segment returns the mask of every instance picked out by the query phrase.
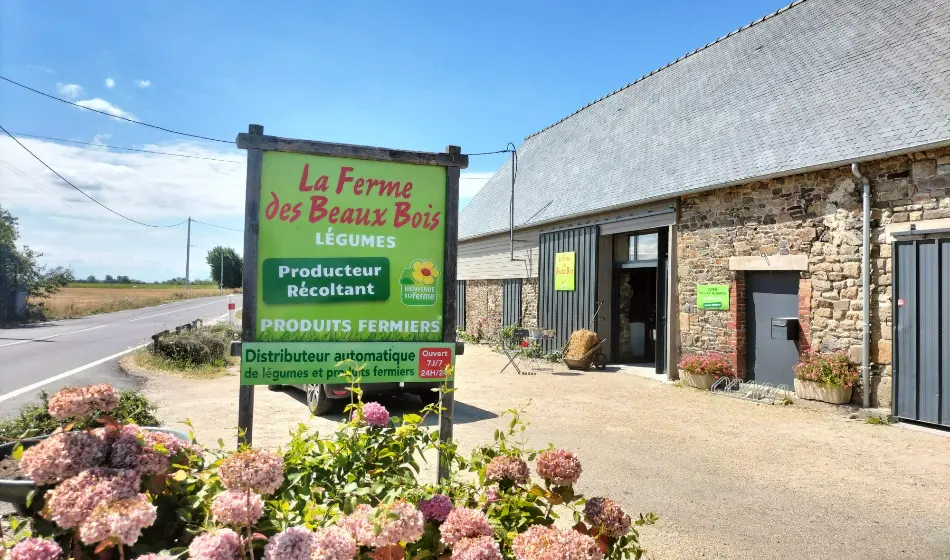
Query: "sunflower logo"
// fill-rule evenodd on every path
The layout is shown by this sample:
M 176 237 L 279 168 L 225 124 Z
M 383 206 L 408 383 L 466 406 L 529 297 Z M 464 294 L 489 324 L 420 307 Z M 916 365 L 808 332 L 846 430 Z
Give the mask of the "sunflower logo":
M 429 285 L 434 284 L 436 280 L 440 275 L 440 271 L 434 264 L 432 261 L 427 260 L 425 261 L 414 261 L 411 267 L 412 271 L 411 278 L 418 284 Z
M 439 267 L 430 259 L 417 259 L 412 262 L 410 266 L 403 271 L 399 282 L 402 289 L 402 302 L 406 305 L 419 306 L 436 304 L 438 289 L 438 280 L 441 274 Z

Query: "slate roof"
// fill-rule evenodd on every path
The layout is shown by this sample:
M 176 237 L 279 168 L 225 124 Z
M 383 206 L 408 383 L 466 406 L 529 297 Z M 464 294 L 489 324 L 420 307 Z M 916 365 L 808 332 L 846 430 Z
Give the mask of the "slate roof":
M 590 104 L 553 125 L 526 138 L 518 150 L 515 223 L 519 228 L 765 177 L 780 175 L 950 141 L 950 0 L 801 0 L 726 36 Z M 460 239 L 507 231 L 509 218 L 510 162 L 506 162 L 460 214 Z

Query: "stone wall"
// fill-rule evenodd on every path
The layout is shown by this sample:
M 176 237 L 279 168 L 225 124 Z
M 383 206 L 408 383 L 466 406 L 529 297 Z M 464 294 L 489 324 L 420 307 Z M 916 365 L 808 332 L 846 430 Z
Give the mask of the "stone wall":
M 834 169 L 757 182 L 682 198 L 678 237 L 678 291 L 680 315 L 680 352 L 717 351 L 733 355 L 734 362 L 741 367 L 744 356 L 744 335 L 735 331 L 744 326 L 737 309 L 725 312 L 696 309 L 696 285 L 708 283 L 731 284 L 735 300 L 742 299 L 742 273 L 729 270 L 729 257 L 740 256 L 807 255 L 807 271 L 801 273 L 800 302 L 804 346 L 820 352 L 845 351 L 854 361 L 860 361 L 862 336 L 861 266 L 862 186 L 855 181 L 848 166 Z M 890 406 L 891 344 L 891 249 L 885 228 L 910 221 L 950 218 L 950 148 L 864 163 L 860 169 L 871 181 L 872 194 L 871 309 L 871 357 L 873 369 L 872 401 L 883 406 Z M 853 398 L 860 402 L 860 387 Z
M 502 326 L 502 280 L 466 280 L 466 290 L 465 309 L 467 328 L 470 334 L 474 335 L 476 329 L 480 328 L 483 334 L 483 338 L 487 340 L 497 340 Z
M 502 280 L 466 280 L 466 316 L 467 330 L 473 333 L 480 323 L 485 339 L 493 341 L 497 340 L 502 326 L 503 299 Z M 537 277 L 522 280 L 522 324 L 527 327 L 537 327 L 538 282 Z

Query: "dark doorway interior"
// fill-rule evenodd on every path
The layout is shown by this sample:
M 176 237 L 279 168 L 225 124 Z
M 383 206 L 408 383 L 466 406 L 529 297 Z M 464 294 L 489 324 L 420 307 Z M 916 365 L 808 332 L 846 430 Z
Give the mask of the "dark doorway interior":
M 615 270 L 614 284 L 615 290 L 615 306 L 616 328 L 614 328 L 615 338 L 613 345 L 615 352 L 614 360 L 623 363 L 646 363 L 655 361 L 655 333 L 657 326 L 656 306 L 657 302 L 657 270 L 655 266 L 634 268 L 626 268 Z
M 748 377 L 760 383 L 769 383 L 773 386 L 784 385 L 791 388 L 794 382 L 794 374 L 793 369 L 799 360 L 796 340 L 789 340 L 785 330 L 780 325 L 773 329 L 773 320 L 777 326 L 784 317 L 797 320 L 799 300 L 799 272 L 752 272 L 746 274 L 748 346 Z

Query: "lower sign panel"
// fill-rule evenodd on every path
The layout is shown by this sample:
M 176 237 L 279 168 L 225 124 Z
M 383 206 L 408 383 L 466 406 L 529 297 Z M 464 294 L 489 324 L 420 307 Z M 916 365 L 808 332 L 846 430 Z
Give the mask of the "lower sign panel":
M 448 379 L 446 369 L 455 363 L 455 343 L 309 343 L 305 342 L 295 343 L 263 342 L 263 343 L 242 343 L 241 385 L 251 385 L 345 383 L 345 373 L 349 371 L 361 376 L 361 383 L 420 382 L 442 381 Z

